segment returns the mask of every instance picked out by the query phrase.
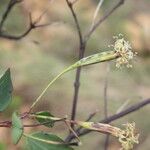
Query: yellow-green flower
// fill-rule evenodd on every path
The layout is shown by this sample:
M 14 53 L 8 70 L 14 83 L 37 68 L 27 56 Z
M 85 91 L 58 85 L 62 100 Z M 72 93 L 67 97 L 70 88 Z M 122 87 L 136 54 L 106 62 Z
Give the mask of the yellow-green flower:
M 133 66 L 130 64 L 130 62 L 134 57 L 137 53 L 135 51 L 135 54 L 132 50 L 131 43 L 130 45 L 129 41 L 126 41 L 123 37 L 119 35 L 120 36 L 115 36 L 114 38 L 116 39 L 115 44 L 113 46 L 115 51 L 119 56 L 116 60 L 116 67 L 119 68 L 122 66 L 120 65 L 125 65 L 129 68 Z
M 125 127 L 125 128 L 123 131 L 122 129 L 120 133 L 119 131 L 117 136 L 119 140 L 119 143 L 120 141 L 122 147 L 121 150 L 132 150 L 134 146 L 134 144 L 138 144 L 139 143 L 138 138 L 139 140 L 139 134 L 136 134 L 135 131 L 135 123 L 128 123 L 124 125 Z

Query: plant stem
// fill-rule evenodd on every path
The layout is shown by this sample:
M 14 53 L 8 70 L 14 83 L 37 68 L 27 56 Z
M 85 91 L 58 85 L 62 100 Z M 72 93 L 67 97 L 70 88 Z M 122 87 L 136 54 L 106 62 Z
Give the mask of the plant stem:
M 68 68 L 64 70 L 59 74 L 51 81 L 50 81 L 46 87 L 42 92 L 36 99 L 31 106 L 29 112 L 33 111 L 32 110 L 39 101 L 43 96 L 51 85 L 59 78 L 65 73 L 72 69 L 71 65 L 69 68 L 68 66 Z
M 31 117 L 45 119 L 49 120 L 53 120 L 54 122 L 59 121 L 65 121 L 65 123 L 70 123 L 72 124 L 82 126 L 80 127 L 93 131 L 91 130 L 96 131 L 103 133 L 106 133 L 104 134 L 108 133 L 114 135 L 115 135 L 116 130 L 121 130 L 118 128 L 105 123 L 99 123 L 91 122 L 87 122 L 75 120 L 70 120 L 66 118 L 62 118 L 47 116 L 38 115 L 34 114 L 35 115 L 30 115 Z M 69 127 L 74 133 L 76 137 L 78 137 L 76 133 L 77 132 L 74 132 L 72 128 L 69 125 Z M 79 138 L 78 139 L 80 142 Z

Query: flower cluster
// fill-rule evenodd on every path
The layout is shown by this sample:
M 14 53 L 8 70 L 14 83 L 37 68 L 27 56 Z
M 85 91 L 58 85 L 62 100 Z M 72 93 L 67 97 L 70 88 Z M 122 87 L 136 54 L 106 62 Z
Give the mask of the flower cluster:
M 129 68 L 133 66 L 130 64 L 130 62 L 137 53 L 135 51 L 135 54 L 132 50 L 132 48 L 128 40 L 127 42 L 120 33 L 119 36 L 114 36 L 114 37 L 116 40 L 114 45 L 113 46 L 115 51 L 118 55 L 118 58 L 116 60 L 116 67 L 119 68 L 122 66 L 120 65 L 125 65 Z
M 134 145 L 139 143 L 138 138 L 139 138 L 139 134 L 138 134 L 134 131 L 136 130 L 135 127 L 135 123 L 130 123 L 124 124 L 125 128 L 126 129 L 122 129 L 114 126 L 108 125 L 110 124 L 100 123 L 88 122 L 76 121 L 75 124 L 77 124 L 84 128 L 88 129 L 89 130 L 105 133 L 108 133 L 118 138 L 118 142 L 119 141 L 121 145 L 121 149 L 119 150 L 132 150 L 134 146 Z
M 135 143 L 137 144 L 139 143 L 138 138 L 139 138 L 139 134 L 135 134 L 135 123 L 128 123 L 126 124 L 125 125 L 125 130 L 121 130 L 120 133 L 119 131 L 117 137 L 119 138 L 119 142 L 120 142 L 122 147 L 121 150 L 132 150 Z

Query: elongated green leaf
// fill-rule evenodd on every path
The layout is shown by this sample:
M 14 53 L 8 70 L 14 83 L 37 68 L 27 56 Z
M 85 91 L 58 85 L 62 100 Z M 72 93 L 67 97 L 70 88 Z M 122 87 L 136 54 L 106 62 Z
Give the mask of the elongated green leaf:
M 73 150 L 73 148 L 72 148 L 67 145 L 65 145 L 63 140 L 57 136 L 52 134 L 42 132 L 38 132 L 27 136 L 27 149 L 30 150 Z
M 72 69 L 74 69 L 78 67 L 90 65 L 103 62 L 112 60 L 117 58 L 118 56 L 117 52 L 116 54 L 115 51 L 105 51 L 107 52 L 103 52 L 91 55 L 87 57 L 81 59 L 74 64 L 72 65 Z
M 22 136 L 23 132 L 23 125 L 20 118 L 18 116 L 16 112 L 14 112 L 12 116 L 12 139 L 14 144 L 17 144 Z
M 0 79 L 0 112 L 6 109 L 9 104 L 10 104 L 11 100 L 13 87 L 12 84 L 10 72 L 10 69 L 8 69 Z
M 35 117 L 38 122 L 48 127 L 53 127 L 55 122 L 54 120 L 41 118 L 37 117 Z M 37 112 L 36 115 L 39 115 L 45 117 L 54 117 L 50 112 L 46 111 L 40 111 L 42 112 Z

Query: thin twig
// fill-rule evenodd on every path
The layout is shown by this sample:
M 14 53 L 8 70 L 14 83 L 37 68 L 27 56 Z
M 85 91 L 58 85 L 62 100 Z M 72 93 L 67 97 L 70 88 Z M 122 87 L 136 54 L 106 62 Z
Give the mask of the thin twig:
M 78 136 L 74 130 L 73 130 L 68 122 L 64 120 L 65 123 L 69 129 L 72 134 L 74 134 L 74 135 L 80 144 L 80 142 L 81 142 Z
M 68 0 L 66 0 L 68 7 L 69 7 L 73 17 L 77 30 L 79 38 L 80 45 L 81 45 L 83 41 L 81 29 L 79 24 L 77 16 L 73 8 L 73 3 L 72 3 Z
M 2 18 L 0 22 L 0 32 L 2 32 L 2 29 L 6 20 L 7 20 L 7 18 L 14 6 L 18 3 L 22 2 L 24 0 L 10 0 L 4 13 L 2 16 Z
M 98 111 L 97 109 L 95 112 L 91 113 L 85 121 L 86 122 L 90 121 L 96 114 Z M 75 132 L 75 133 L 79 133 L 82 129 L 82 127 L 78 127 L 78 128 Z M 70 135 L 68 135 L 65 140 L 65 142 L 68 142 L 69 140 Z
M 68 0 L 66 0 L 68 6 L 72 14 L 77 30 L 79 39 L 79 56 L 78 58 L 79 60 L 83 58 L 84 56 L 85 48 L 86 44 L 83 41 L 82 33 L 81 30 L 78 20 L 77 16 L 73 8 L 73 3 L 72 3 Z M 71 120 L 75 120 L 76 116 L 76 112 L 78 99 L 79 88 L 80 84 L 80 79 L 81 67 L 80 67 L 78 68 L 77 68 L 75 80 L 74 85 L 74 93 L 73 100 L 72 109 L 71 116 Z M 74 124 L 71 124 L 71 127 L 74 128 Z
M 150 104 L 150 98 L 144 100 L 143 101 L 136 104 L 132 106 L 131 106 L 128 108 L 124 110 L 117 114 L 111 115 L 113 116 L 108 117 L 105 119 L 98 121 L 101 123 L 109 123 L 113 121 L 117 120 L 127 115 L 136 111 L 149 104 Z M 87 134 L 91 132 L 92 131 L 86 130 L 85 129 L 79 132 L 76 131 L 79 129 L 75 130 L 75 132 L 76 132 L 78 136 L 82 136 Z M 68 142 L 73 140 L 75 138 L 73 134 L 70 134 L 69 138 L 68 136 Z
M 124 4 L 124 1 L 126 0 L 119 0 L 119 2 L 109 11 L 101 18 L 94 24 L 92 28 L 90 28 L 90 29 L 86 35 L 85 36 L 85 41 L 88 41 L 93 32 L 98 28 L 100 24 L 104 22 L 111 14 L 123 4 Z
M 91 28 L 93 28 L 94 25 L 99 11 L 101 7 L 104 0 L 99 0 L 99 2 L 95 10 L 93 17 Z
M 123 109 L 124 110 L 125 107 L 129 104 L 130 100 L 131 99 L 127 99 L 118 109 L 116 112 L 116 113 L 120 113 Z
M 31 13 L 29 13 L 29 26 L 26 30 L 26 31 L 19 35 L 13 35 L 7 34 L 1 31 L 0 34 L 0 38 L 3 38 L 11 40 L 19 40 L 23 38 L 31 32 L 32 30 L 43 27 L 53 24 L 54 23 L 39 24 L 38 24 L 41 20 L 43 16 L 46 12 L 48 10 L 45 10 L 34 22 L 32 19 Z

